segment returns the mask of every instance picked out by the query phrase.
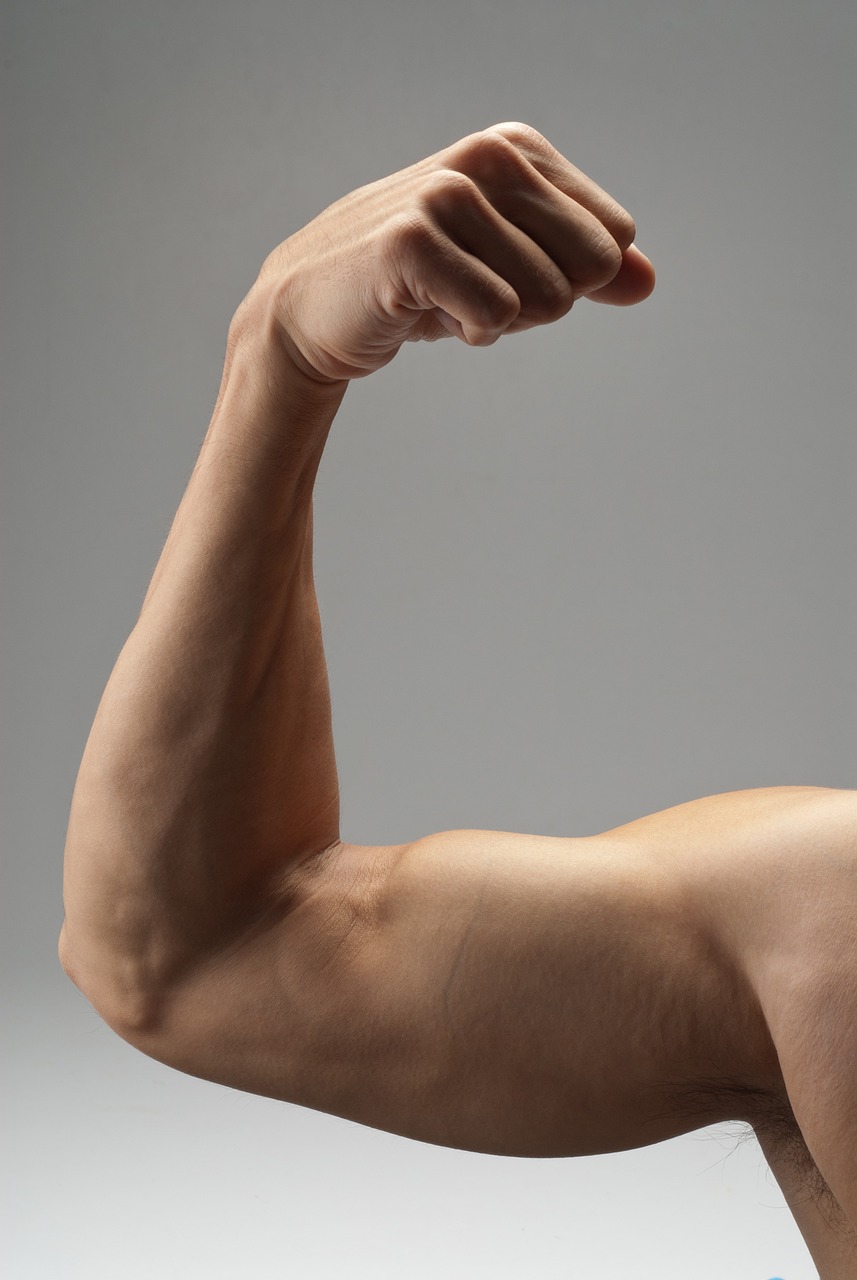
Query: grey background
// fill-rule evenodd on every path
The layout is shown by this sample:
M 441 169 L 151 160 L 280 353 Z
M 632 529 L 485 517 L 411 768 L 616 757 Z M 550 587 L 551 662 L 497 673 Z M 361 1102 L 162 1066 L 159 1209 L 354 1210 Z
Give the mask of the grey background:
M 454 341 L 404 349 L 390 367 L 349 390 L 322 463 L 316 493 L 316 574 L 331 680 L 345 839 L 388 843 L 458 826 L 582 836 L 707 793 L 777 784 L 857 785 L 855 432 L 854 8 L 843 0 L 611 0 L 245 3 L 6 2 L 3 8 L 2 757 L 6 1274 L 18 1280 L 110 1280 L 355 1277 L 674 1277 L 807 1280 L 815 1269 L 754 1140 L 738 1146 L 728 1125 L 643 1150 L 583 1160 L 506 1160 L 429 1146 L 184 1076 L 138 1054 L 104 1026 L 58 968 L 62 853 L 72 785 L 100 694 L 137 613 L 214 407 L 229 320 L 268 251 L 336 198 L 498 120 L 525 119 L 629 209 L 660 278 L 654 296 L 631 311 L 579 304 L 563 322 L 473 351 Z

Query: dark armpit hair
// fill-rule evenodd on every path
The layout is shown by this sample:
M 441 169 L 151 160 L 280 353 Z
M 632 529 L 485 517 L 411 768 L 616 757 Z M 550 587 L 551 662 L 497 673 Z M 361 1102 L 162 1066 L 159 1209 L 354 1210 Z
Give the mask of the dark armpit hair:
M 813 1204 L 829 1228 L 843 1241 L 856 1244 L 857 1236 L 808 1149 L 786 1093 L 751 1086 L 737 1079 L 700 1078 L 695 1080 L 667 1084 L 656 1090 L 666 1109 L 655 1118 L 670 1116 L 703 1126 L 734 1120 L 747 1125 L 746 1129 L 736 1134 L 736 1150 L 750 1140 L 757 1139 L 793 1174 L 795 1183 L 805 1188 L 807 1201 Z

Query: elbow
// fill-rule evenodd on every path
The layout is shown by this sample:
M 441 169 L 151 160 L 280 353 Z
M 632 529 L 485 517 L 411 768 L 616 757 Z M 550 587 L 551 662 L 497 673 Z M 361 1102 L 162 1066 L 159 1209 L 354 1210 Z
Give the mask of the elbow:
M 149 994 L 130 989 L 116 980 L 115 976 L 99 972 L 97 966 L 83 964 L 71 945 L 67 925 L 64 920 L 58 942 L 58 958 L 62 970 L 103 1021 L 122 1038 L 133 1041 L 135 1034 L 149 1031 L 157 1022 L 159 1004 Z
M 67 926 L 64 919 L 61 929 L 58 942 L 58 957 L 61 969 L 69 980 L 85 995 L 84 984 L 80 970 L 71 948 Z
M 59 937 L 58 946 L 58 956 L 61 968 L 68 977 L 74 982 L 73 964 L 68 943 L 68 934 L 64 918 Z

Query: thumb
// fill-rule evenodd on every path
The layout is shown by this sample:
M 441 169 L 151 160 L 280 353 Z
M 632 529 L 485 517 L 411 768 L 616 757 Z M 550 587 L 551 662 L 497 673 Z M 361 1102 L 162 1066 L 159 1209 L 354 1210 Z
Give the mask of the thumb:
M 586 295 L 590 300 L 617 306 L 628 306 L 642 301 L 651 294 L 655 286 L 655 273 L 654 268 L 648 258 L 632 244 L 623 254 L 622 264 L 616 276 L 606 285 L 591 293 Z

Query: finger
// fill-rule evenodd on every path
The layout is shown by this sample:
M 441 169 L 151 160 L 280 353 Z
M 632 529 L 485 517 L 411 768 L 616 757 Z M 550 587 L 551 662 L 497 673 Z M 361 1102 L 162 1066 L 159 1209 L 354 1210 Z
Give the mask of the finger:
M 567 224 L 563 238 L 566 243 L 562 267 L 526 232 L 502 216 L 485 197 L 477 185 L 463 177 L 438 189 L 431 202 L 430 213 L 440 228 L 458 247 L 477 259 L 512 287 L 520 302 L 520 312 L 514 320 L 516 330 L 553 322 L 565 315 L 585 288 L 595 288 L 608 280 L 618 267 L 611 259 L 608 264 L 601 250 L 593 253 L 583 234 L 569 234 Z M 578 210 L 583 218 L 592 219 L 588 213 Z M 599 241 L 605 233 L 598 227 Z M 614 243 L 613 250 L 618 259 L 619 253 Z
M 542 255 L 568 283 L 575 297 L 591 294 L 613 279 L 622 267 L 622 249 L 608 228 L 593 214 L 574 200 L 559 191 L 531 168 L 531 177 L 527 184 L 511 184 L 503 191 L 489 194 L 490 203 L 503 218 L 507 227 L 511 224 L 523 232 L 530 243 L 538 246 Z
M 510 139 L 493 130 L 465 139 L 451 158 L 483 194 L 488 202 L 508 221 L 524 231 L 556 265 L 573 286 L 575 296 L 591 295 L 608 284 L 623 266 L 623 253 L 632 243 L 636 230 L 633 219 L 605 193 L 566 161 L 539 135 L 535 135 L 541 145 L 540 162 L 551 171 L 556 182 L 564 165 L 563 184 L 586 201 L 586 205 L 560 189 L 533 165 Z M 609 296 L 634 301 L 633 290 L 618 288 Z M 519 126 L 500 126 L 512 130 Z
M 590 301 L 605 303 L 616 306 L 628 306 L 642 301 L 652 293 L 656 282 L 655 270 L 648 258 L 632 245 L 623 256 L 622 266 L 614 278 L 605 286 L 587 295 Z
M 464 139 L 451 150 L 455 159 L 463 159 L 467 172 L 482 185 L 509 189 L 526 188 L 536 174 L 540 175 L 549 185 L 587 210 L 608 230 L 623 251 L 633 242 L 636 232 L 633 218 L 613 197 L 567 159 L 545 138 L 530 126 L 519 122 L 506 122 Z M 510 175 L 514 173 L 517 158 L 517 173 L 510 183 Z
M 447 328 L 470 345 L 481 346 L 492 344 L 520 314 L 521 303 L 513 287 L 479 257 L 461 248 L 439 226 L 432 226 L 428 220 L 407 221 L 401 228 L 397 250 L 393 257 L 401 274 L 402 296 L 413 300 L 400 304 L 407 310 L 432 311 L 456 322 L 456 327 L 444 322 Z

